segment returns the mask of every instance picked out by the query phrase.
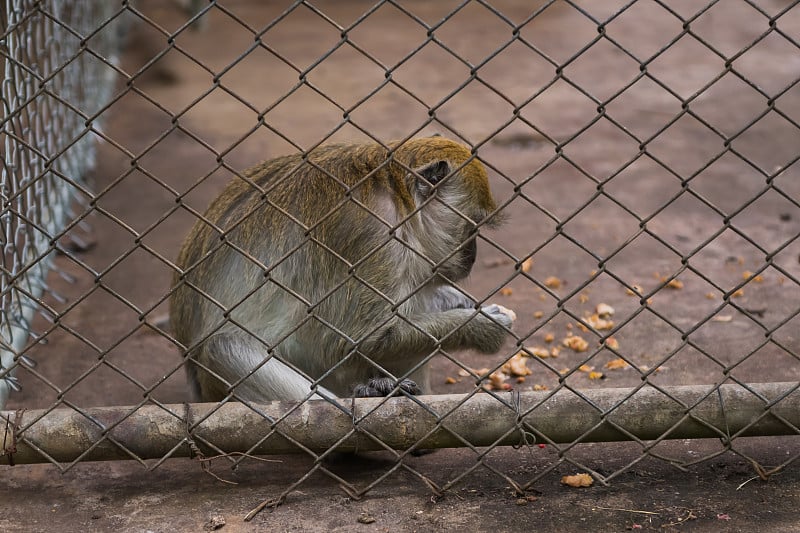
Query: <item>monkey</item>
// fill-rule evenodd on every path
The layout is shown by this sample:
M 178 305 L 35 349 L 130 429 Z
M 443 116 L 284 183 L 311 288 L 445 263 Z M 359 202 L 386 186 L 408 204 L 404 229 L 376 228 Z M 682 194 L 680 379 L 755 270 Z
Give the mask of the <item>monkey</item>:
M 228 398 L 257 402 L 425 393 L 431 389 L 427 361 L 439 350 L 473 349 L 487 354 L 499 351 L 515 320 L 514 312 L 498 305 L 480 306 L 455 284 L 468 276 L 476 260 L 476 237 L 479 226 L 496 227 L 504 221 L 490 190 L 486 169 L 465 146 L 442 136 L 387 143 L 324 144 L 305 153 L 285 156 L 259 163 L 232 180 L 193 227 L 179 252 L 170 300 L 170 325 L 175 339 L 185 350 L 187 374 L 194 396 L 202 401 L 218 401 Z

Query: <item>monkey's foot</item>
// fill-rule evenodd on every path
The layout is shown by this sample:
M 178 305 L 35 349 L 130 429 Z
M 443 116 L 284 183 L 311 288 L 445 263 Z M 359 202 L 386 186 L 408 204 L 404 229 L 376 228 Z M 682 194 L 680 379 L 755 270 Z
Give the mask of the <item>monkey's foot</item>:
M 365 384 L 355 385 L 353 393 L 354 397 L 384 397 L 392 395 L 395 388 L 400 389 L 393 395 L 400 395 L 404 392 L 413 395 L 419 395 L 422 391 L 414 381 L 408 379 L 404 379 L 399 382 L 384 377 L 382 378 L 372 378 Z

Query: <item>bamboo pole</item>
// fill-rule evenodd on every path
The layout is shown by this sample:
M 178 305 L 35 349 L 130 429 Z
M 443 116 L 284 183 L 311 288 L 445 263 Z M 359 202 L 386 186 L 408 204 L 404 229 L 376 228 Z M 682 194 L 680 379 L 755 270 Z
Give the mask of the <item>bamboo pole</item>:
M 298 453 L 302 447 L 319 452 L 336 445 L 338 451 L 365 451 L 385 448 L 407 449 L 415 445 L 427 449 L 465 446 L 464 440 L 475 446 L 514 445 L 523 443 L 522 427 L 539 442 L 596 442 L 630 440 L 630 434 L 641 440 L 703 438 L 799 434 L 800 421 L 800 395 L 798 383 L 748 384 L 749 390 L 739 385 L 665 387 L 660 390 L 650 386 L 637 389 L 604 389 L 548 392 L 500 393 L 501 401 L 489 394 L 420 396 L 417 402 L 404 398 L 343 399 L 338 406 L 321 399 L 302 403 L 276 402 L 250 407 L 240 403 L 190 405 L 189 411 L 193 422 L 192 439 L 206 453 L 217 454 L 202 444 L 207 441 L 227 453 L 279 454 Z M 0 413 L 0 433 L 7 449 L 14 439 L 13 464 L 131 459 L 133 455 L 141 459 L 190 456 L 184 404 L 157 406 L 88 408 L 81 413 L 67 408 Z M 19 430 L 13 431 L 15 419 Z

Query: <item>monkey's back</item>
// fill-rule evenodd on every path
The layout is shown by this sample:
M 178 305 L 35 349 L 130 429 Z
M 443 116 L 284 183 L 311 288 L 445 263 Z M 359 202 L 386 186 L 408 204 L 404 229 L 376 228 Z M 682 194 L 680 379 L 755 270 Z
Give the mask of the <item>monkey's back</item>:
M 455 264 L 472 227 L 495 209 L 485 171 L 464 146 L 440 137 L 389 145 L 357 144 L 321 146 L 305 155 L 286 156 L 261 163 L 232 180 L 193 227 L 178 256 L 173 292 L 170 300 L 172 329 L 176 339 L 188 350 L 195 350 L 215 335 L 233 333 L 255 339 L 316 379 L 338 364 L 331 389 L 337 394 L 375 374 L 375 368 L 352 351 L 394 316 L 410 317 L 431 307 L 432 284 L 447 261 Z M 440 202 L 416 204 L 419 184 L 417 170 L 445 160 L 448 174 L 458 178 L 438 189 Z M 382 366 L 399 376 L 430 351 L 383 359 Z M 249 372 L 246 367 L 238 374 L 241 378 Z M 214 372 L 213 365 L 201 363 Z
M 378 293 L 392 289 L 381 280 L 388 279 L 385 255 L 397 246 L 387 242 L 390 227 L 400 213 L 410 211 L 412 201 L 387 164 L 387 150 L 377 144 L 326 145 L 311 152 L 304 158 L 298 154 L 266 161 L 246 171 L 243 176 L 232 180 L 193 227 L 178 256 L 171 306 L 171 322 L 175 338 L 187 348 L 214 331 L 224 331 L 244 325 L 251 333 L 281 336 L 305 317 L 310 306 L 320 316 L 335 323 L 344 322 L 337 315 L 374 312 L 385 307 Z M 365 294 L 362 281 L 353 281 L 353 272 L 369 286 Z

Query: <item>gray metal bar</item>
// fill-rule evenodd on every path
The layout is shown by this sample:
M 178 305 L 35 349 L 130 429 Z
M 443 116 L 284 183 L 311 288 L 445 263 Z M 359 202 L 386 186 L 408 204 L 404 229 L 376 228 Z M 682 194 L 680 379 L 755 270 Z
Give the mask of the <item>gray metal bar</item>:
M 405 449 L 415 445 L 427 449 L 465 446 L 455 433 L 474 446 L 521 444 L 520 419 L 527 429 L 558 443 L 630 440 L 614 423 L 641 440 L 796 434 L 800 423 L 800 396 L 797 383 L 748 384 L 749 390 L 739 385 L 705 386 L 664 387 L 665 393 L 654 388 L 581 390 L 584 399 L 573 391 L 560 390 L 548 398 L 548 392 L 504 393 L 509 403 L 502 403 L 488 394 L 427 396 L 419 398 L 427 408 L 405 398 L 355 400 L 356 426 L 364 432 L 354 431 L 354 418 L 325 400 L 309 401 L 293 410 L 273 428 L 269 420 L 242 403 L 190 405 L 191 420 L 201 420 L 193 433 L 199 444 L 203 439 L 228 452 L 248 452 L 260 454 L 283 454 L 301 451 L 291 439 L 314 451 L 323 451 L 345 438 L 336 448 L 341 451 L 372 450 L 384 448 L 365 433 L 370 433 L 392 448 Z M 184 405 L 156 406 L 106 407 L 88 409 L 82 414 L 71 409 L 23 412 L 17 419 L 18 431 L 14 464 L 56 461 L 130 459 L 132 454 L 142 459 L 189 456 Z M 264 413 L 277 419 L 296 406 L 288 402 L 275 402 L 258 407 Z M 12 441 L 15 412 L 1 412 L 7 449 Z M 127 451 L 103 436 L 106 427 L 109 435 Z M 619 405 L 603 418 L 602 411 Z M 342 405 L 349 408 L 352 400 L 342 400 Z M 440 424 L 439 416 L 450 413 Z

